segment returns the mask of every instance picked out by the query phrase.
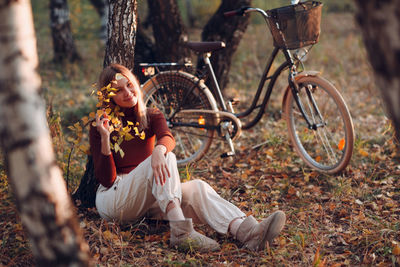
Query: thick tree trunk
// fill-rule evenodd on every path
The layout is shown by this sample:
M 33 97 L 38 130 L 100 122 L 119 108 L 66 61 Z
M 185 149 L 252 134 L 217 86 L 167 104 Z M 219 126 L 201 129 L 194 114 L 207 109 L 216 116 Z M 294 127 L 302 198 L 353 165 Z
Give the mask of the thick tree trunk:
M 107 66 L 112 63 L 119 63 L 132 70 L 134 69 L 134 50 L 137 27 L 137 16 L 136 14 L 137 0 L 109 0 L 108 37 L 104 62 L 104 66 Z
M 356 0 L 358 10 L 356 18 L 361 27 L 364 40 L 371 64 L 374 70 L 376 83 L 381 92 L 386 109 L 395 126 L 397 139 L 400 140 L 400 37 L 400 20 L 399 16 L 400 12 L 400 0 L 389 0 L 385 1 L 379 0 L 372 0 L 368 1 Z
M 222 41 L 226 43 L 226 48 L 213 53 L 211 57 L 211 62 L 213 65 L 216 77 L 222 91 L 228 83 L 228 76 L 230 69 L 232 57 L 235 51 L 236 51 L 245 31 L 246 31 L 249 21 L 249 16 L 238 17 L 240 16 L 225 18 L 223 15 L 224 12 L 237 9 L 243 6 L 248 6 L 251 4 L 251 0 L 238 0 L 234 1 L 230 0 L 223 0 L 217 11 L 211 18 L 203 29 L 202 36 L 202 41 Z M 203 62 L 199 61 L 198 69 L 202 67 Z
M 110 9 L 108 31 L 108 38 L 104 63 L 104 67 L 105 67 L 112 63 L 122 64 L 131 70 L 134 68 L 134 52 L 137 29 L 137 19 L 136 10 L 137 4 L 136 0 L 122 0 L 124 1 L 110 0 Z M 86 166 L 86 170 L 82 178 L 79 186 L 72 196 L 78 206 L 84 208 L 90 208 L 95 206 L 95 201 L 96 191 L 98 184 L 97 180 L 94 174 L 94 168 L 92 159 L 89 155 Z
M 0 139 L 5 159 L 5 163 L 9 180 L 12 187 L 22 222 L 30 238 L 33 253 L 38 266 L 88 266 L 88 248 L 83 239 L 72 207 L 60 169 L 56 165 L 45 114 L 44 101 L 39 97 L 40 79 L 37 73 L 38 61 L 31 9 L 29 0 L 12 1 L 0 0 L 0 48 L 0 112 L 2 116 L 0 123 Z
M 54 61 L 59 63 L 67 60 L 71 62 L 82 59 L 81 58 L 77 51 L 72 35 L 70 23 L 69 9 L 68 7 L 67 0 L 50 0 L 50 9 L 51 31 L 53 41 Z
M 190 57 L 190 51 L 182 45 L 186 42 L 188 37 L 185 30 L 176 0 L 148 0 L 149 9 L 151 16 L 151 20 L 155 42 L 156 59 L 162 62 L 176 62 L 183 61 L 185 58 Z

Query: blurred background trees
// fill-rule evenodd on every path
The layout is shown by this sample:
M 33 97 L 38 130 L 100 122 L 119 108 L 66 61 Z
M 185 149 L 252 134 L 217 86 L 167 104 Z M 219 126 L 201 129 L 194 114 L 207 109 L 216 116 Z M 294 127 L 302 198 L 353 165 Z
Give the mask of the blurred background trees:
M 53 43 L 54 62 L 61 63 L 66 60 L 66 61 L 73 62 L 81 59 L 81 58 L 76 48 L 71 29 L 70 20 L 70 14 L 68 5 L 67 0 L 50 0 L 50 4 L 49 8 L 50 12 L 50 24 Z

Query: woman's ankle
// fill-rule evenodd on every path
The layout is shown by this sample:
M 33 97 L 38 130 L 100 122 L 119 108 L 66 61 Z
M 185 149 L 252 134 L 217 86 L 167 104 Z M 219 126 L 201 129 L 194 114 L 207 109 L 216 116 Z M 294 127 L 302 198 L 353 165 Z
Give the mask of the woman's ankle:
M 176 221 L 185 220 L 185 218 L 182 210 L 179 204 L 179 200 L 175 199 L 176 200 L 172 200 L 167 206 L 166 211 L 166 216 L 169 221 Z
M 228 231 L 236 238 L 236 235 L 239 228 L 244 219 L 240 217 L 238 217 L 231 221 L 230 225 L 229 223 Z

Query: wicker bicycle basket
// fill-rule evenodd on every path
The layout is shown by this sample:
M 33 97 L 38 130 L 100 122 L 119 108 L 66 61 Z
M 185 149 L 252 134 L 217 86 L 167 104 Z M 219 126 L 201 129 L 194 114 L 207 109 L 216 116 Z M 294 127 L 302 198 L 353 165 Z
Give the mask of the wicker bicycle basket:
M 317 1 L 307 1 L 294 5 L 281 7 L 275 9 L 267 10 L 269 26 L 271 32 L 274 40 L 274 46 L 287 49 L 295 49 L 314 44 L 318 42 L 320 33 L 320 25 L 321 19 L 322 3 Z

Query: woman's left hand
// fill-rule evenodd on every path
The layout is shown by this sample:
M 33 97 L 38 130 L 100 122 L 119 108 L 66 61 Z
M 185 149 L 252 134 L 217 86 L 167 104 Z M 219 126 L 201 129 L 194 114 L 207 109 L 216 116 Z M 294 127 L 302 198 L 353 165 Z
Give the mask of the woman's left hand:
M 165 154 L 167 150 L 165 146 L 161 145 L 157 145 L 153 150 L 151 164 L 153 171 L 156 184 L 160 184 L 162 186 L 166 183 L 166 179 L 170 177 L 170 173 L 167 164 Z

